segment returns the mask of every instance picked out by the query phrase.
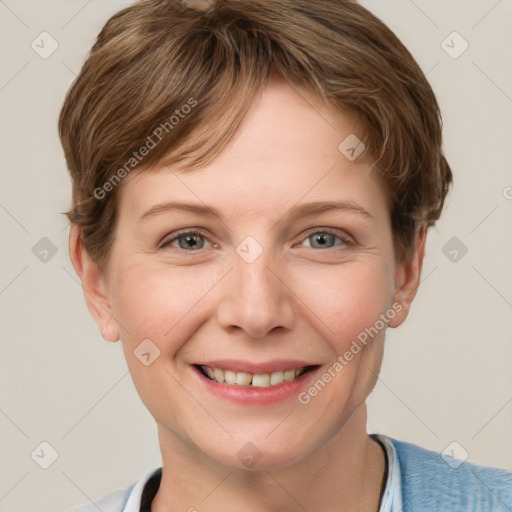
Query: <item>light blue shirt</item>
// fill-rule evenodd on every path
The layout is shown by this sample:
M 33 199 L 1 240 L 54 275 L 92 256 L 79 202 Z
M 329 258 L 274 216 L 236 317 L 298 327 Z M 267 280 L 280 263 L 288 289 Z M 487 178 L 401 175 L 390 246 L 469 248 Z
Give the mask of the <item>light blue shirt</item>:
M 416 445 L 397 440 L 381 434 L 370 434 L 384 445 L 387 460 L 388 474 L 378 512 L 512 512 L 512 473 L 501 469 L 477 465 L 466 461 L 450 465 L 440 453 L 424 449 Z M 159 468 L 147 472 L 136 482 L 126 489 L 110 494 L 101 500 L 74 508 L 67 512 L 97 512 L 98 508 L 103 512 L 140 512 L 142 494 L 148 481 L 163 468 Z

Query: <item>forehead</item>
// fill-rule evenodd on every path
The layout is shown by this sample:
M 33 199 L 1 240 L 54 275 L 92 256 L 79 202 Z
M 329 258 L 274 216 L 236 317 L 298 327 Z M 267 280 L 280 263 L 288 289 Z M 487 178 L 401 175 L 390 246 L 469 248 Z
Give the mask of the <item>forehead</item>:
M 169 166 L 158 166 L 151 170 L 136 170 L 126 178 L 119 206 L 135 220 L 156 204 L 178 198 L 200 203 L 206 203 L 223 208 L 233 207 L 236 214 L 238 208 L 253 219 L 282 206 L 318 200 L 350 200 L 365 203 L 371 208 L 379 208 L 379 201 L 385 200 L 384 184 L 369 162 L 364 159 L 365 154 L 353 161 L 342 152 L 345 140 L 353 141 L 362 136 L 357 118 L 325 105 L 318 99 L 279 80 L 271 80 L 251 106 L 238 133 L 226 148 L 210 165 L 198 170 L 179 170 Z

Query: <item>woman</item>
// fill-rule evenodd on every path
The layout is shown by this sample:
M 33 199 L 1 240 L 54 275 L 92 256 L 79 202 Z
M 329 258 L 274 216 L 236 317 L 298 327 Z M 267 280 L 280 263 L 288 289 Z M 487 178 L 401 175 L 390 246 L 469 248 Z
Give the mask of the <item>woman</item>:
M 163 466 L 97 504 L 102 511 L 267 510 L 450 511 L 506 511 L 512 507 L 512 473 L 469 463 L 447 464 L 440 454 L 380 434 L 367 435 L 365 401 L 377 381 L 383 354 L 385 331 L 404 323 L 419 285 L 427 231 L 439 217 L 453 177 L 442 150 L 442 123 L 436 99 L 420 68 L 396 36 L 366 9 L 349 0 L 230 0 L 183 5 L 169 0 L 143 0 L 113 16 L 103 29 L 62 108 L 59 129 L 73 183 L 73 202 L 70 212 L 70 257 L 83 285 L 88 308 L 106 340 L 121 343 L 139 396 L 157 423 Z M 79 510 L 97 509 L 93 503 Z

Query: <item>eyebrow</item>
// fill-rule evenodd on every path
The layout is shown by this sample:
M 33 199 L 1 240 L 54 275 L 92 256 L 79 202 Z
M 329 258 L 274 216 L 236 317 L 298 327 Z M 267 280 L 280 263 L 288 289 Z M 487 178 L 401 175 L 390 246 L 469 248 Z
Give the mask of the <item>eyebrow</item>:
M 287 212 L 283 220 L 286 221 L 292 219 L 299 219 L 331 211 L 346 211 L 358 214 L 369 219 L 375 219 L 370 213 L 359 204 L 348 200 L 340 201 L 318 201 L 307 203 L 303 203 L 295 206 Z M 154 216 L 172 211 L 185 211 L 204 216 L 215 216 L 222 219 L 222 216 L 218 210 L 210 206 L 179 201 L 161 203 L 154 206 L 147 211 L 140 217 L 139 222 Z

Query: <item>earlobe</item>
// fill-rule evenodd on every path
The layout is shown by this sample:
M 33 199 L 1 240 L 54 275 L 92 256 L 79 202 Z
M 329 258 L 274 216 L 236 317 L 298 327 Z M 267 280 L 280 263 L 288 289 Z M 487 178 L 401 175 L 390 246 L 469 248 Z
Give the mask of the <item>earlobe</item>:
M 110 317 L 102 331 L 102 335 L 105 340 L 111 342 L 117 342 L 119 339 L 119 333 L 115 325 L 112 325 L 112 317 Z
M 72 223 L 69 238 L 69 253 L 73 266 L 81 281 L 85 300 L 90 313 L 101 332 L 105 340 L 113 342 L 119 340 L 119 333 L 111 314 L 111 305 L 108 290 L 104 276 L 97 265 L 91 258 L 83 244 L 81 229 L 78 225 Z
M 402 261 L 397 264 L 395 275 L 395 290 L 393 298 L 393 304 L 400 304 L 399 311 L 391 321 L 387 324 L 391 327 L 397 327 L 403 323 L 408 316 L 412 302 L 418 290 L 421 278 L 421 274 L 425 252 L 425 248 L 427 228 L 426 224 L 421 224 L 416 233 L 414 248 L 408 261 Z

